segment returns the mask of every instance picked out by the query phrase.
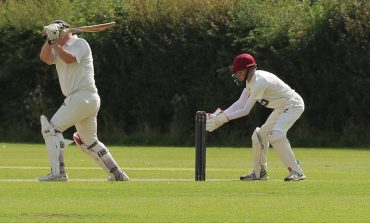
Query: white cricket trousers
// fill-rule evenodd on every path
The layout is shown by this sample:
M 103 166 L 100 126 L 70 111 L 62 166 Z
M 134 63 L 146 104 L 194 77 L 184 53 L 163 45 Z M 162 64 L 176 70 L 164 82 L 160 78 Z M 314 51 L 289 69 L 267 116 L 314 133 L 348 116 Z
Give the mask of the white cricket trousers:
M 51 119 L 50 121 L 56 130 L 63 132 L 74 125 L 76 129 L 79 134 L 82 141 L 87 145 L 91 145 L 98 140 L 97 135 L 97 116 L 100 106 L 100 98 L 98 93 L 90 91 L 82 91 L 82 90 L 74 93 L 65 98 L 63 105 L 61 106 Z
M 288 131 L 301 115 L 303 112 L 305 107 L 304 102 L 300 95 L 295 92 L 293 97 L 289 101 L 289 103 L 285 106 L 280 108 L 274 109 L 266 121 L 261 127 L 259 131 L 260 137 L 262 137 L 262 141 L 265 143 L 268 143 L 267 136 L 268 132 L 275 130 L 277 130 L 286 134 Z

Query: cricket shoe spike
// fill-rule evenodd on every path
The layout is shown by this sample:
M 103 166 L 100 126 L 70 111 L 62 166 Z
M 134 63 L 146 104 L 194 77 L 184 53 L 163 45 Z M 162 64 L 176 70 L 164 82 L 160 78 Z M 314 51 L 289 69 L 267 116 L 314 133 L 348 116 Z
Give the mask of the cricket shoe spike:
M 65 182 L 63 181 L 68 181 L 69 178 L 68 177 L 67 173 L 65 172 L 58 175 L 54 175 L 51 171 L 48 175 L 41 177 L 40 177 L 37 179 L 41 182 L 50 181 L 60 181 Z
M 240 179 L 242 181 L 249 181 L 260 180 L 264 181 L 269 180 L 269 178 L 268 174 L 266 170 L 262 170 L 260 173 L 260 178 L 257 178 L 254 171 L 253 171 L 248 174 L 244 176 L 241 176 Z
M 289 175 L 283 180 L 286 181 L 298 181 L 306 179 L 306 176 L 304 174 L 300 174 L 294 171 L 291 171 Z

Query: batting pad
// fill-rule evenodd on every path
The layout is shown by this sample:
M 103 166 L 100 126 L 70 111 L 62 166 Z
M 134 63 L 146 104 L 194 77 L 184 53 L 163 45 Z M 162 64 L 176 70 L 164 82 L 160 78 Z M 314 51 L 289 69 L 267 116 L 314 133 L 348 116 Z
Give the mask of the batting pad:
M 274 130 L 268 133 L 269 140 L 272 145 L 275 149 L 286 167 L 287 167 L 289 171 L 294 171 L 300 174 L 304 174 L 303 173 L 301 169 L 298 165 L 296 161 L 296 159 L 289 142 L 287 138 L 286 139 L 286 134 L 280 131 Z
M 60 154 L 63 150 L 65 146 L 64 143 L 63 135 L 60 133 L 56 133 L 54 128 L 49 122 L 46 116 L 42 115 L 40 118 L 41 126 L 41 132 L 45 141 L 46 147 L 47 147 L 48 157 L 53 175 L 59 175 L 60 173 L 60 161 L 59 163 Z
M 99 141 L 97 141 L 91 145 L 89 146 L 85 145 L 82 141 L 78 133 L 76 131 L 73 135 L 73 138 L 76 144 L 86 153 L 102 168 L 106 171 L 111 178 L 116 179 L 122 174 L 126 175 L 121 169 L 116 162 L 107 148 L 106 148 L 104 144 Z
M 253 169 L 255 173 L 256 178 L 260 179 L 260 172 L 263 171 L 267 171 L 267 160 L 269 144 L 267 141 L 266 137 L 261 136 L 261 128 L 257 127 L 254 132 L 252 136 L 252 147 L 254 162 Z
M 261 152 L 263 148 L 263 146 L 260 141 L 258 136 L 258 132 L 259 128 L 257 127 L 253 133 L 252 138 L 252 147 L 254 162 L 253 168 L 256 178 L 258 179 L 260 178 L 261 166 Z

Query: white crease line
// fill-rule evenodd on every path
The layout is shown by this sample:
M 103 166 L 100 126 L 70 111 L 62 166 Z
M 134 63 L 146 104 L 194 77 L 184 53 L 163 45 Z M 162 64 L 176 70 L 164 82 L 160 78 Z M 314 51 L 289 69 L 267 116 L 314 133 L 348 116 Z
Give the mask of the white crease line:
M 188 179 L 130 179 L 131 182 L 192 182 L 196 180 L 192 179 L 186 178 Z M 71 182 L 107 182 L 112 183 L 112 181 L 106 181 L 108 180 L 101 178 L 103 179 L 68 179 L 70 180 L 66 183 Z M 38 182 L 38 180 L 36 179 L 0 179 L 0 182 Z M 235 181 L 240 181 L 236 179 L 206 179 L 206 181 L 212 182 L 216 182 Z M 127 182 L 116 182 L 119 183 L 129 183 Z M 63 183 L 65 182 L 60 182 Z
M 126 170 L 141 171 L 192 171 L 196 170 L 193 168 L 175 168 L 167 167 L 169 168 L 153 167 L 147 167 L 149 168 L 141 167 L 123 167 L 122 169 Z M 25 166 L 0 166 L 0 169 L 4 169 L 25 170 L 39 170 L 50 169 L 50 167 L 45 167 Z M 241 171 L 245 171 L 241 169 L 221 168 L 207 168 L 207 171 L 235 171 L 239 172 Z M 66 167 L 67 169 L 82 170 L 99 170 L 102 168 L 98 167 Z

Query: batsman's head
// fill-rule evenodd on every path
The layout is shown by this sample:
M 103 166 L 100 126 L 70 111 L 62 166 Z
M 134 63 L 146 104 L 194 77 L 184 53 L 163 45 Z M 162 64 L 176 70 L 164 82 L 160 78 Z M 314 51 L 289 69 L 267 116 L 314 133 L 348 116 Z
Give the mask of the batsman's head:
M 235 58 L 233 61 L 232 71 L 233 73 L 237 73 L 237 72 L 251 67 L 256 66 L 256 62 L 254 58 L 250 54 L 244 53 L 235 57 Z
M 59 31 L 59 37 L 57 42 L 61 45 L 64 45 L 68 40 L 71 36 L 72 35 L 69 31 L 70 25 L 66 22 L 63 20 L 57 20 L 53 21 L 54 24 L 58 24 L 60 26 Z
M 51 23 L 53 23 L 60 24 L 63 29 L 71 28 L 70 27 L 70 25 L 66 22 L 63 20 L 56 20 Z

